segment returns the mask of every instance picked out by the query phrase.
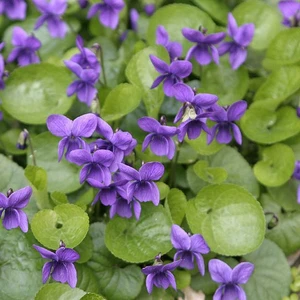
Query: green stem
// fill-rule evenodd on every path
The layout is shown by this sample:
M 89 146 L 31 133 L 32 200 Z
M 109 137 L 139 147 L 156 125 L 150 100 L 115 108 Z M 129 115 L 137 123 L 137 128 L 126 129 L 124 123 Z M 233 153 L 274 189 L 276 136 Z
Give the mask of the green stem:
M 33 146 L 31 138 L 29 133 L 27 129 L 24 129 L 24 130 L 28 135 L 28 140 L 29 148 L 31 153 L 33 165 L 36 166 L 37 166 L 36 159 Z
M 105 72 L 105 68 L 104 59 L 103 52 L 101 46 L 100 47 L 100 59 L 102 70 L 103 75 L 104 85 L 107 86 L 107 81 Z
M 171 165 L 170 170 L 171 174 L 169 176 L 169 186 L 172 187 L 175 185 L 176 181 L 176 169 L 179 156 L 180 152 L 180 147 L 181 143 L 180 142 L 177 146 L 177 150 L 175 156 L 171 162 Z

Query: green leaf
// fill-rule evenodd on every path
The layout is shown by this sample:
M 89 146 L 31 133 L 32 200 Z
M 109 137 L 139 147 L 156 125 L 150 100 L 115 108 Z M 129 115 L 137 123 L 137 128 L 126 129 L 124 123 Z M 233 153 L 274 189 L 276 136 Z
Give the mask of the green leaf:
M 288 28 L 290 29 L 279 32 L 270 44 L 267 50 L 265 58 L 263 62 L 263 66 L 267 69 L 272 70 L 284 65 L 289 65 L 298 63 L 300 60 L 300 42 L 299 44 L 300 36 L 300 28 Z
M 94 293 L 98 293 L 99 292 L 99 288 L 96 276 L 94 274 L 91 268 L 90 268 L 85 264 L 77 264 L 77 262 L 76 261 L 77 278 L 77 282 L 76 286 L 86 292 Z M 93 246 L 91 242 L 91 251 L 92 253 Z M 92 239 L 89 236 L 90 240 Z
M 203 180 L 209 183 L 215 184 L 219 184 L 223 182 L 227 179 L 228 175 L 228 174 L 224 168 L 216 167 L 215 168 L 209 167 L 209 165 L 208 161 L 207 161 L 201 160 L 203 161 L 199 161 L 195 164 L 193 166 L 194 171 L 196 174 L 198 176 Z
M 160 8 L 151 16 L 147 34 L 147 40 L 151 46 L 156 44 L 156 30 L 159 25 L 163 25 L 167 31 L 169 35 L 170 40 L 180 42 L 183 46 L 183 57 L 188 50 L 193 44 L 184 38 L 182 34 L 182 28 L 192 28 L 198 30 L 201 25 L 208 30 L 208 33 L 213 33 L 215 28 L 215 24 L 207 14 L 201 10 L 194 6 L 183 4 L 177 3 L 164 6 Z
M 262 84 L 256 93 L 254 99 L 254 106 L 264 107 L 268 109 L 276 109 L 279 105 L 281 103 L 296 92 L 300 87 L 300 67 L 296 66 L 290 66 L 286 67 L 282 67 L 275 70 L 268 76 L 266 81 Z
M 202 68 L 202 74 L 201 78 L 202 80 L 202 84 L 200 90 L 202 92 L 214 94 L 219 97 L 218 104 L 221 105 L 229 105 L 239 100 L 243 99 L 248 89 L 249 85 L 249 78 L 247 69 L 243 66 L 236 70 L 232 70 L 227 57 L 223 57 L 219 65 L 214 64 L 210 64 Z
M 245 254 L 253 251 L 258 248 L 264 239 L 265 227 L 265 220 L 262 208 L 257 200 L 248 192 L 242 187 L 230 184 L 221 184 L 208 186 L 202 189 L 198 194 L 195 199 L 189 201 L 187 207 L 186 216 L 189 226 L 193 233 L 201 233 L 213 252 L 224 255 L 231 256 L 236 256 Z
M 268 300 L 281 299 L 285 296 L 290 294 L 289 286 L 291 282 L 291 274 L 289 265 L 281 249 L 276 244 L 266 239 L 259 249 L 252 253 L 244 256 L 244 260 L 253 263 L 255 266 L 254 272 L 247 283 L 244 287 L 248 300 L 256 300 L 261 299 Z
M 63 114 L 67 112 L 71 106 L 74 98 L 67 97 L 66 90 L 71 81 L 70 73 L 64 68 L 45 63 L 40 64 L 34 64 L 20 68 L 16 68 L 10 75 L 6 82 L 6 88 L 1 93 L 2 104 L 4 109 L 11 115 L 19 121 L 29 124 L 45 124 L 47 117 L 51 114 Z
M 187 170 L 187 175 L 186 173 L 187 179 L 187 181 L 190 188 L 193 192 L 195 194 L 197 194 L 203 187 L 208 185 L 207 182 L 204 181 L 199 178 L 194 171 L 194 170 L 193 166 L 189 166 Z
M 93 255 L 88 264 L 93 271 L 97 278 L 100 291 L 101 294 L 108 299 L 120 300 L 129 299 L 127 300 L 135 299 L 140 292 L 144 281 L 144 276 L 139 267 L 135 265 L 124 266 L 121 261 L 113 256 L 107 249 L 104 243 L 104 237 L 105 225 L 101 223 L 93 223 L 90 227 L 89 233 L 93 241 Z
M 274 187 L 279 186 L 283 184 L 289 180 L 293 173 L 294 169 L 295 161 L 295 157 L 293 152 L 291 148 L 283 144 L 276 144 L 264 149 L 262 153 L 262 160 L 256 163 L 254 167 L 254 173 L 256 177 L 260 182 L 266 186 Z
M 165 209 L 160 205 L 156 207 L 151 203 L 146 203 L 142 205 L 142 211 L 140 219 L 136 220 L 135 218 L 125 219 L 117 216 L 110 220 L 107 226 L 105 234 L 105 243 L 107 247 L 115 256 L 120 258 L 125 261 L 135 263 L 139 263 L 148 261 L 152 259 L 159 253 L 166 254 L 172 247 L 170 237 L 171 227 L 172 223 Z
M 179 146 L 177 144 L 177 151 L 179 151 L 179 153 L 177 163 L 180 164 L 190 164 L 194 162 L 198 157 L 198 153 L 195 151 L 193 147 L 186 143 L 183 143 L 183 144 Z
M 240 123 L 243 133 L 251 140 L 263 144 L 270 144 L 274 143 L 279 142 L 295 135 L 300 131 L 300 121 L 296 114 L 294 109 L 290 107 L 283 107 L 274 112 L 265 108 L 261 107 L 255 107 L 251 106 L 246 112 L 242 118 Z
M 27 150 L 28 149 L 22 150 L 18 149 L 16 146 L 19 136 L 22 130 L 21 129 L 13 128 L 12 128 L 0 136 L 0 148 L 4 150 L 6 152 L 15 155 L 21 155 L 26 154 Z
M 141 90 L 136 86 L 127 83 L 123 83 L 115 87 L 108 95 L 105 101 L 105 103 L 101 111 L 101 117 L 107 121 L 113 121 L 121 118 L 134 110 L 139 106 L 141 98 Z
M 1 284 L 0 295 L 0 299 L 11 300 L 32 300 L 39 289 L 42 285 L 42 275 L 41 271 L 44 263 L 44 261 L 40 256 L 38 252 L 33 249 L 32 244 L 34 243 L 34 239 L 30 231 L 26 235 L 18 229 L 8 231 L 0 224 L 0 280 Z
M 64 204 L 55 206 L 53 210 L 45 209 L 37 213 L 32 220 L 31 226 L 33 234 L 38 241 L 46 247 L 52 249 L 57 249 L 61 240 L 65 243 L 67 248 L 74 248 L 82 242 L 88 232 L 89 224 L 89 219 L 87 214 L 82 209 L 75 205 L 71 204 Z
M 42 168 L 47 172 L 48 182 L 48 192 L 58 191 L 64 193 L 69 193 L 79 189 L 81 186 L 79 182 L 79 167 L 76 166 L 63 159 L 59 163 L 58 160 L 57 151 L 58 143 L 60 139 L 54 136 L 49 132 L 45 132 L 32 138 L 32 141 L 37 163 L 38 166 Z M 28 153 L 28 164 L 31 164 L 31 159 Z
M 271 6 L 259 0 L 250 0 L 240 4 L 234 9 L 233 14 L 239 26 L 240 26 L 246 23 L 253 23 L 255 26 L 255 32 L 253 40 L 250 45 L 253 49 L 259 50 L 266 49 L 269 45 L 273 39 L 282 28 L 281 22 L 282 18 L 277 8 Z
M 163 182 L 157 182 L 154 184 L 156 184 L 159 190 L 160 194 L 160 200 L 165 199 L 167 196 L 170 190 L 170 187 L 166 184 Z
M 52 284 L 47 284 L 42 287 L 35 297 L 35 300 L 54 300 L 52 299 L 59 300 L 80 300 L 86 293 L 83 291 L 77 288 L 72 288 L 68 285 L 66 284 L 54 283 L 50 283 Z
M 55 191 L 50 194 L 51 199 L 55 205 L 65 204 L 68 203 L 68 199 L 66 195 L 65 194 L 60 192 Z
M 182 222 L 185 215 L 185 212 L 187 204 L 187 200 L 185 194 L 180 190 L 176 188 L 172 188 L 169 192 L 165 203 L 166 209 L 170 211 L 171 216 L 174 223 L 180 225 Z
M 145 286 L 144 286 L 141 292 L 136 299 L 137 300 L 174 300 L 174 297 L 170 289 L 166 289 L 158 288 L 154 286 L 151 294 L 148 293 Z
M 104 300 L 106 299 L 101 296 L 93 293 L 89 293 L 87 294 L 80 299 L 81 300 Z
M 188 271 L 184 270 L 180 270 L 176 269 L 174 272 L 174 274 L 176 282 L 177 289 L 183 289 L 189 286 L 191 282 L 191 275 Z
M 80 264 L 87 262 L 92 256 L 93 250 L 93 245 L 91 237 L 88 235 L 86 235 L 84 239 L 79 245 L 75 247 L 75 250 L 79 253 L 80 257 L 80 259 L 76 262 Z
M 153 47 L 148 47 L 140 51 L 133 56 L 129 62 L 126 68 L 125 72 L 129 82 L 136 86 L 142 90 L 142 99 L 146 107 L 147 112 L 149 116 L 156 118 L 159 112 L 160 107 L 164 99 L 164 93 L 161 85 L 154 89 L 150 89 L 154 81 L 159 75 L 159 74 L 155 69 L 150 60 L 149 55 L 152 54 L 166 61 L 168 60 L 168 56 L 167 52 L 163 47 L 159 46 L 155 46 Z

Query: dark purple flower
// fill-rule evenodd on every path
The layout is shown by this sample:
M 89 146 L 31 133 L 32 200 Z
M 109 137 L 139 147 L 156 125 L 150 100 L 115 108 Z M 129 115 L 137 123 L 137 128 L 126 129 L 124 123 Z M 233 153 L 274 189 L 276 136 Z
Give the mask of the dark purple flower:
M 50 2 L 43 0 L 33 0 L 36 7 L 42 15 L 37 19 L 34 29 L 36 30 L 40 27 L 45 23 L 47 23 L 49 32 L 52 37 L 57 38 L 64 38 L 67 32 L 67 24 L 62 20 L 62 16 L 67 8 L 67 0 L 50 0 Z
M 2 223 L 4 227 L 8 230 L 19 227 L 24 232 L 28 232 L 28 222 L 27 215 L 21 210 L 27 206 L 29 201 L 32 194 L 32 187 L 28 186 L 14 192 L 11 188 L 7 193 L 7 196 L 1 193 L 0 194 L 0 218 L 4 214 Z
M 246 300 L 246 295 L 242 287 L 240 287 L 240 284 L 244 284 L 248 281 L 252 274 L 254 270 L 254 265 L 250 263 L 246 262 L 241 263 L 232 269 L 228 265 L 222 261 L 217 259 L 210 259 L 208 266 L 209 270 L 212 280 L 218 283 L 222 283 L 216 291 L 213 297 L 214 300 L 234 300 L 232 299 Z
M 78 165 L 85 165 L 81 170 L 80 175 L 80 183 L 82 183 L 89 178 L 102 182 L 107 186 L 111 183 L 111 176 L 110 167 L 114 159 L 114 155 L 111 151 L 107 150 L 97 150 L 92 153 L 88 150 L 84 149 L 77 149 L 79 150 L 74 150 L 70 153 L 68 158 L 70 162 L 74 163 Z
M 24 20 L 26 17 L 26 9 L 27 5 L 25 1 L 23 0 L 0 0 L 0 15 L 5 14 L 11 20 Z
M 300 161 L 296 161 L 295 163 L 295 167 L 292 177 L 297 180 L 300 180 Z M 300 203 L 300 185 L 299 183 L 297 190 L 297 201 L 299 205 Z
M 212 142 L 215 136 L 217 141 L 222 144 L 227 144 L 231 142 L 232 138 L 232 132 L 234 137 L 234 138 L 238 144 L 242 145 L 242 137 L 241 132 L 238 126 L 233 122 L 239 120 L 244 114 L 247 108 L 247 102 L 242 100 L 236 102 L 231 105 L 226 109 L 222 107 L 220 107 L 212 113 L 209 118 L 218 123 L 211 128 L 211 133 L 208 137 L 208 145 Z
M 118 26 L 119 20 L 119 15 L 120 11 L 124 8 L 125 5 L 123 0 L 103 0 L 103 2 L 92 5 L 88 13 L 88 18 L 90 18 L 97 14 L 99 14 L 99 22 L 103 24 L 103 25 L 112 29 L 114 29 Z
M 204 239 L 201 234 L 196 234 L 191 236 L 186 233 L 180 226 L 176 225 L 172 225 L 171 236 L 171 241 L 173 246 L 177 251 L 174 257 L 174 261 L 180 258 L 181 260 L 180 267 L 188 269 L 194 269 L 194 261 L 195 259 L 200 273 L 201 273 L 202 277 L 205 273 L 205 267 L 203 258 L 201 254 L 205 254 L 209 253 L 210 249 L 206 243 Z
M 138 200 L 142 202 L 152 201 L 154 205 L 158 205 L 160 200 L 160 196 L 159 191 L 157 185 L 153 181 L 158 180 L 163 176 L 164 172 L 164 167 L 161 163 L 157 162 L 149 162 L 142 165 L 142 166 L 138 171 L 131 167 L 121 163 L 119 164 L 119 168 L 120 172 L 124 174 L 130 182 L 127 187 L 128 198 L 131 199 L 134 197 Z
M 165 95 L 172 97 L 174 93 L 173 91 L 173 87 L 176 83 L 181 82 L 183 78 L 185 78 L 191 74 L 192 70 L 192 65 L 189 61 L 181 60 L 183 61 L 178 60 L 174 61 L 169 65 L 165 62 L 153 55 L 150 55 L 150 59 L 155 68 L 161 75 L 156 78 L 151 87 L 152 89 L 158 86 L 163 81 L 163 87 Z
M 86 8 L 88 5 L 88 0 L 78 0 L 79 6 L 82 8 Z
M 3 90 L 5 88 L 5 84 L 3 78 L 8 75 L 7 74 L 5 71 L 5 62 L 3 57 L 0 53 L 0 90 Z M 1 44 L 0 42 L 0 50 L 1 52 L 5 45 L 5 44 L 3 41 Z
M 154 13 L 156 9 L 155 4 L 147 4 L 144 6 L 144 10 L 147 15 L 150 16 Z
M 156 120 L 150 117 L 143 117 L 138 120 L 138 124 L 141 129 L 145 131 L 151 133 L 146 136 L 142 146 L 142 151 L 145 151 L 150 144 L 150 148 L 153 153 L 159 156 L 163 156 L 166 155 L 169 159 L 173 158 L 175 153 L 176 147 L 172 137 L 179 133 L 179 129 L 175 127 L 171 126 L 167 126 L 163 124 L 161 124 Z
M 96 128 L 97 124 L 97 117 L 93 114 L 89 113 L 81 116 L 77 118 L 73 121 L 62 115 L 50 115 L 47 120 L 47 126 L 49 131 L 54 135 L 62 138 L 58 145 L 58 160 L 60 161 L 66 148 L 66 158 L 68 159 L 70 152 L 74 150 L 87 147 L 82 137 L 86 138 L 92 136 Z
M 138 31 L 138 24 L 139 14 L 137 10 L 133 8 L 133 9 L 130 10 L 130 21 L 132 30 L 136 32 Z
M 92 69 L 84 69 L 78 64 L 70 60 L 69 61 L 65 60 L 64 63 L 79 79 L 70 84 L 67 89 L 67 94 L 69 97 L 76 93 L 79 100 L 80 101 L 90 106 L 93 100 L 97 94 L 97 90 L 94 86 L 99 78 L 99 73 Z
M 146 287 L 149 294 L 151 294 L 153 289 L 153 285 L 154 285 L 159 288 L 167 289 L 170 285 L 176 290 L 176 283 L 174 275 L 171 272 L 179 266 L 181 262 L 181 260 L 175 261 L 171 263 L 163 265 L 163 263 L 160 258 L 160 255 L 156 258 L 153 266 L 148 266 L 142 269 L 142 271 L 146 276 L 147 274 L 146 283 Z
M 70 60 L 75 63 L 81 66 L 82 69 L 92 69 L 98 73 L 100 74 L 101 69 L 99 61 L 94 52 L 87 48 L 84 48 L 84 42 L 81 36 L 79 34 L 76 39 L 76 45 L 77 47 L 80 51 L 80 53 L 73 55 Z
M 227 27 L 228 35 L 234 40 L 230 42 L 224 42 L 220 45 L 218 49 L 219 55 L 223 55 L 229 51 L 229 59 L 232 69 L 236 69 L 240 67 L 245 61 L 247 57 L 247 47 L 251 42 L 253 38 L 254 34 L 255 28 L 254 24 L 250 23 L 242 25 L 243 26 L 238 27 L 236 21 L 231 13 L 228 14 L 228 25 Z
M 43 267 L 42 274 L 42 282 L 45 284 L 50 276 L 56 281 L 63 283 L 69 283 L 70 287 L 75 288 L 77 283 L 77 273 L 74 264 L 80 257 L 78 253 L 74 250 L 66 247 L 62 241 L 60 246 L 55 253 L 37 245 L 32 246 L 40 253 L 43 258 L 51 260 L 50 262 L 46 262 Z
M 167 50 L 169 54 L 171 63 L 175 58 L 176 58 L 180 57 L 182 53 L 183 49 L 181 44 L 178 42 L 172 42 L 169 40 L 169 36 L 168 33 L 164 27 L 165 26 L 160 25 L 157 27 L 156 34 L 156 44 L 164 46 Z
M 20 27 L 17 26 L 13 28 L 12 37 L 12 44 L 14 48 L 9 55 L 6 61 L 10 63 L 16 60 L 20 66 L 25 66 L 30 64 L 39 63 L 40 60 L 36 52 L 41 46 L 41 42 L 37 38 L 32 35 L 29 35 Z
M 299 27 L 300 23 L 300 4 L 298 1 L 294 0 L 284 0 L 286 1 L 281 1 L 278 3 L 278 7 L 281 12 L 283 16 L 283 19 L 282 24 L 288 27 Z
M 190 48 L 186 56 L 186 60 L 190 60 L 193 56 L 200 65 L 205 65 L 209 64 L 213 60 L 217 64 L 219 64 L 219 56 L 217 48 L 214 45 L 218 44 L 225 38 L 226 34 L 221 32 L 213 34 L 206 35 L 204 30 L 204 32 L 188 28 L 183 28 L 182 33 L 185 38 L 191 42 L 196 43 L 196 45 Z

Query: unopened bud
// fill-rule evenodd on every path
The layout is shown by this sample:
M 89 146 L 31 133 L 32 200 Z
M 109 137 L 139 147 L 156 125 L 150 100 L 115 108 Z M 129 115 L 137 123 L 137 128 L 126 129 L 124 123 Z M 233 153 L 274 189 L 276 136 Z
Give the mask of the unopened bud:
M 21 150 L 23 150 L 27 148 L 27 141 L 29 133 L 28 132 L 25 128 L 20 134 L 17 142 L 16 147 Z
M 12 188 L 8 188 L 10 189 L 7 191 L 7 197 L 11 197 L 9 196 L 14 192 Z

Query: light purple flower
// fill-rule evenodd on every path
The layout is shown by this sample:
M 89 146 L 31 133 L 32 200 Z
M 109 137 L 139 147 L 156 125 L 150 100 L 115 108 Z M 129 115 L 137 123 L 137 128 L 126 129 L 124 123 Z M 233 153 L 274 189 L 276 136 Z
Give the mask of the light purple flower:
M 163 156 L 166 155 L 169 159 L 173 158 L 175 153 L 176 147 L 172 137 L 179 133 L 179 129 L 173 126 L 166 126 L 163 119 L 162 125 L 156 120 L 150 117 L 143 117 L 138 120 L 138 124 L 141 129 L 145 131 L 151 133 L 146 136 L 144 141 L 142 145 L 142 151 L 145 151 L 150 144 L 150 148 L 153 153 L 159 156 Z
M 0 90 L 3 90 L 5 88 L 4 77 L 7 76 L 7 72 L 5 70 L 5 62 L 3 57 L 0 53 Z M 1 52 L 5 45 L 5 44 L 3 41 L 1 44 L 0 42 L 0 50 Z
M 181 82 L 183 78 L 185 78 L 191 74 L 192 70 L 192 65 L 189 61 L 181 60 L 183 61 L 178 60 L 174 61 L 169 65 L 165 62 L 153 55 L 150 55 L 150 59 L 155 68 L 161 75 L 156 78 L 151 87 L 152 89 L 158 86 L 163 81 L 163 87 L 165 95 L 172 97 L 174 94 L 173 87 L 176 83 Z
M 137 10 L 133 8 L 134 9 L 131 9 L 129 14 L 130 18 L 131 27 L 133 31 L 137 32 L 138 30 L 138 24 L 139 14 Z
M 292 177 L 295 179 L 299 181 L 300 179 L 300 161 L 296 161 L 295 163 L 295 167 Z M 299 205 L 300 203 L 300 185 L 299 183 L 297 190 L 297 201 Z
M 23 0 L 0 0 L 0 15 L 5 14 L 11 20 L 24 20 L 26 17 L 26 9 L 27 5 L 25 1 Z
M 34 28 L 35 30 L 41 27 L 45 23 L 47 23 L 49 32 L 52 37 L 57 38 L 64 38 L 67 32 L 67 24 L 62 20 L 62 16 L 65 12 L 67 8 L 67 0 L 50 0 L 50 2 L 43 0 L 32 0 L 38 10 L 42 14 L 37 20 Z
M 84 69 L 78 64 L 70 60 L 69 61 L 65 60 L 64 63 L 79 79 L 70 84 L 67 89 L 67 94 L 69 97 L 76 93 L 79 100 L 80 101 L 90 106 L 93 100 L 97 94 L 97 90 L 94 86 L 99 78 L 99 73 L 92 69 Z
M 37 38 L 32 35 L 29 35 L 20 27 L 17 26 L 13 28 L 12 37 L 12 44 L 14 48 L 9 55 L 6 61 L 10 63 L 16 60 L 20 66 L 25 66 L 30 64 L 39 63 L 40 59 L 36 53 L 41 46 L 41 42 Z
M 294 0 L 284 0 L 286 1 L 281 1 L 278 3 L 278 7 L 281 12 L 283 16 L 283 19 L 282 24 L 288 27 L 299 27 L 300 23 L 300 4 L 298 1 Z
M 196 43 L 196 45 L 191 47 L 188 52 L 186 56 L 186 60 L 190 60 L 193 56 L 200 65 L 205 65 L 209 64 L 213 60 L 217 64 L 219 64 L 219 56 L 218 51 L 215 45 L 218 44 L 225 38 L 226 34 L 221 32 L 212 34 L 206 35 L 206 30 L 200 31 L 188 28 L 183 28 L 182 33 L 185 38 L 191 42 Z
M 119 15 L 120 11 L 124 8 L 125 5 L 123 0 L 103 0 L 103 2 L 92 5 L 88 13 L 88 18 L 90 18 L 97 14 L 99 14 L 99 22 L 105 26 L 115 30 L 118 25 L 119 21 Z
M 153 266 L 148 266 L 142 269 L 142 271 L 146 276 L 147 274 L 146 283 L 146 287 L 149 294 L 151 294 L 153 289 L 153 285 L 154 285 L 159 288 L 167 289 L 171 284 L 172 288 L 176 290 L 176 283 L 174 275 L 171 272 L 179 266 L 181 262 L 181 260 L 175 261 L 171 263 L 163 265 L 163 263 L 160 258 L 160 255 L 156 257 L 156 258 Z
M 219 46 L 218 51 L 221 56 L 228 52 L 229 52 L 229 59 L 232 69 L 236 69 L 240 67 L 245 61 L 247 57 L 247 47 L 251 42 L 254 36 L 255 26 L 251 23 L 244 24 L 238 28 L 236 21 L 230 12 L 228 15 L 228 22 L 227 29 L 228 35 L 234 40 L 229 42 L 224 42 Z
M 247 102 L 242 100 L 236 102 L 231 105 L 226 109 L 222 107 L 220 107 L 212 113 L 209 118 L 218 123 L 211 128 L 211 133 L 208 137 L 208 145 L 212 142 L 215 136 L 217 141 L 222 144 L 227 144 L 231 142 L 232 138 L 232 132 L 234 137 L 234 138 L 238 144 L 242 145 L 242 137 L 241 132 L 238 126 L 233 122 L 239 120 L 244 114 L 247 108 Z
M 63 283 L 69 283 L 70 287 L 75 288 L 77 283 L 77 273 L 74 264 L 80 257 L 78 253 L 74 249 L 66 248 L 63 242 L 61 242 L 59 247 L 55 253 L 37 245 L 32 245 L 40 254 L 43 258 L 51 260 L 50 262 L 46 262 L 43 267 L 42 274 L 42 282 L 45 284 L 50 276 L 56 281 Z
M 66 158 L 68 159 L 70 152 L 74 150 L 87 147 L 85 141 L 81 138 L 87 138 L 91 136 L 94 132 L 96 128 L 97 124 L 97 117 L 93 114 L 89 113 L 81 116 L 77 118 L 73 121 L 62 115 L 50 115 L 47 120 L 47 126 L 49 131 L 54 135 L 62 138 L 58 145 L 58 160 L 60 161 L 63 155 L 66 149 Z
M 154 13 L 156 9 L 155 4 L 147 4 L 144 6 L 144 10 L 147 15 L 150 16 Z
M 1 193 L 0 194 L 0 218 L 4 214 L 2 223 L 4 227 L 8 230 L 19 227 L 24 232 L 28 232 L 28 222 L 27 215 L 21 210 L 28 205 L 30 198 L 32 194 L 32 187 L 28 186 L 13 192 L 12 188 L 7 192 L 7 196 Z
M 142 165 L 142 166 L 138 171 L 133 168 L 122 163 L 119 164 L 119 169 L 121 173 L 125 175 L 130 182 L 127 187 L 128 198 L 131 199 L 134 197 L 138 200 L 142 202 L 152 201 L 154 205 L 158 205 L 160 200 L 160 196 L 159 191 L 157 185 L 153 181 L 158 180 L 163 176 L 164 172 L 164 167 L 161 163 L 157 162 L 149 162 Z
M 177 251 L 174 257 L 174 261 L 180 258 L 181 260 L 180 267 L 188 269 L 194 269 L 194 261 L 195 259 L 200 273 L 203 276 L 205 273 L 205 266 L 203 258 L 201 254 L 205 254 L 209 253 L 210 249 L 206 243 L 202 235 L 196 234 L 191 236 L 186 233 L 180 226 L 176 225 L 172 225 L 171 234 L 171 241 L 173 246 Z
M 156 44 L 164 46 L 168 52 L 170 57 L 170 61 L 172 62 L 175 58 L 177 58 L 181 56 L 183 50 L 182 45 L 178 42 L 172 42 L 169 40 L 169 36 L 168 33 L 164 27 L 165 26 L 160 25 L 157 27 L 156 34 Z
M 244 284 L 248 281 L 252 274 L 254 270 L 254 266 L 252 263 L 244 262 L 239 264 L 232 269 L 225 263 L 223 261 L 216 259 L 210 259 L 208 266 L 209 270 L 212 280 L 218 283 L 222 283 L 216 291 L 213 297 L 214 300 L 234 300 L 232 299 L 246 300 L 246 295 L 242 287 L 240 287 L 240 284 Z

